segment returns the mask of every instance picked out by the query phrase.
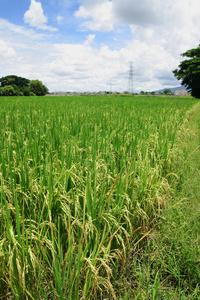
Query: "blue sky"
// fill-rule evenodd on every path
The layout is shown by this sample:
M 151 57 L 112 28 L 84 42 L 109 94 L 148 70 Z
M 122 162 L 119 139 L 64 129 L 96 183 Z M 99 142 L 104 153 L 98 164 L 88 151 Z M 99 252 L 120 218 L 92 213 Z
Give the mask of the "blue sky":
M 39 79 L 46 84 L 50 91 L 102 91 L 107 90 L 126 91 L 128 83 L 129 61 L 133 61 L 134 71 L 134 85 L 135 91 L 151 91 L 163 88 L 178 86 L 179 82 L 174 77 L 171 71 L 178 66 L 181 59 L 180 54 L 189 49 L 196 47 L 199 43 L 200 20 L 199 15 L 200 11 L 199 0 L 168 0 L 164 1 L 152 0 L 63 0 L 1 0 L 0 21 L 0 77 L 13 74 L 31 79 Z

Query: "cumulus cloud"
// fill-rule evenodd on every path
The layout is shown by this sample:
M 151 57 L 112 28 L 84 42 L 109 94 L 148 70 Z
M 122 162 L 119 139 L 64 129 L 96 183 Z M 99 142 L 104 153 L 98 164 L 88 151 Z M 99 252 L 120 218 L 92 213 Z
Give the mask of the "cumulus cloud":
M 13 47 L 10 47 L 7 43 L 2 40 L 0 40 L 0 58 L 5 59 L 6 59 L 8 63 L 12 63 L 11 59 L 16 57 L 16 53 Z
M 78 11 L 75 12 L 75 16 L 81 18 L 89 18 L 89 20 L 83 23 L 82 26 L 88 29 L 94 30 L 97 31 L 104 31 L 104 32 L 113 30 L 114 26 L 114 23 L 112 9 L 112 2 L 108 1 L 98 1 L 94 2 L 90 1 L 85 1 L 85 5 L 80 6 Z
M 127 80 L 129 64 L 128 61 L 124 62 L 124 55 L 119 51 L 111 50 L 108 46 L 102 45 L 99 49 L 95 45 L 95 35 L 89 34 L 83 43 L 75 44 L 54 44 L 54 53 L 52 61 L 49 66 L 51 77 L 54 78 L 54 85 L 56 81 L 57 87 L 56 85 L 57 90 L 62 90 L 97 91 L 110 89 L 110 85 L 111 83 L 114 89 L 124 91 L 127 87 Z
M 146 26 L 150 24 L 156 24 L 160 22 L 160 18 L 159 11 L 157 11 L 155 3 L 155 0 L 122 0 L 124 1 L 118 0 L 113 0 L 113 12 L 118 22 L 128 24 L 138 24 L 144 26 Z
M 200 22 L 199 13 L 199 0 L 170 0 L 166 1 L 150 0 L 114 0 L 110 1 L 106 0 L 81 0 L 82 4 L 76 12 L 74 16 L 85 19 L 82 24 L 86 29 L 104 31 L 111 31 L 116 27 L 122 25 L 129 25 L 132 31 L 134 39 L 138 37 L 144 40 L 152 38 L 159 43 L 163 41 L 172 45 L 172 51 L 176 50 L 180 52 L 196 42 L 199 35 Z
M 35 27 L 39 29 L 54 31 L 57 31 L 57 29 L 53 27 L 46 25 L 46 24 L 48 20 L 43 11 L 42 4 L 39 2 L 34 1 L 36 0 L 31 0 L 31 3 L 28 11 L 25 12 L 24 17 L 24 22 L 28 24 L 33 27 Z
M 180 27 L 192 20 L 193 23 L 199 24 L 199 17 L 198 19 L 199 11 L 198 9 L 199 5 L 199 0 L 193 0 L 192 2 L 189 0 L 170 0 L 166 1 L 150 0 L 122 0 L 82 0 L 81 2 L 82 4 L 76 12 L 75 15 L 76 17 L 89 18 L 93 25 L 97 24 L 100 31 L 102 24 L 106 19 L 106 22 L 110 24 L 110 30 L 116 25 L 124 24 L 145 26 L 154 25 L 163 25 L 171 27 L 179 24 Z M 87 22 L 83 24 L 88 25 Z M 93 28 L 96 30 L 96 27 Z M 183 23 L 182 25 L 181 20 Z
M 89 29 L 103 31 L 109 31 L 113 30 L 114 26 L 122 24 L 138 24 L 142 26 L 146 26 L 150 24 L 155 24 L 159 23 L 161 18 L 158 10 L 155 4 L 157 0 L 140 0 L 138 3 L 138 0 L 114 0 L 110 1 L 106 0 L 101 1 L 99 0 L 82 0 L 82 4 L 74 16 L 84 18 L 90 20 L 83 22 L 83 26 Z
M 147 45 L 146 43 L 139 41 L 131 41 L 128 46 L 117 50 L 111 50 L 107 45 L 103 45 L 99 48 L 93 47 L 94 35 L 89 35 L 83 44 L 69 45 L 71 44 L 57 44 L 54 46 L 55 52 L 54 58 L 50 65 L 50 69 L 54 79 L 60 77 L 58 85 L 63 88 L 63 82 L 65 82 L 65 89 L 71 90 L 78 89 L 82 91 L 87 90 L 93 91 L 106 90 L 110 89 L 110 84 L 113 90 L 122 91 L 127 90 L 129 71 L 129 61 L 133 61 L 134 69 L 134 74 L 135 88 L 137 91 L 144 90 L 152 91 L 161 88 L 165 82 L 164 79 L 166 74 L 167 82 L 175 86 L 177 85 L 177 81 L 174 77 L 171 71 L 178 64 L 178 60 L 174 59 L 168 54 L 162 46 L 154 45 Z

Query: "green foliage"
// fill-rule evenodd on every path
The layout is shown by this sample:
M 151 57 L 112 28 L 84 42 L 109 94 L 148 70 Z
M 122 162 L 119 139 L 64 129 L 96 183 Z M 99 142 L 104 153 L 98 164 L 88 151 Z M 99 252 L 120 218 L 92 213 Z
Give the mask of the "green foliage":
M 171 90 L 169 89 L 165 89 L 163 92 L 163 94 L 168 95 L 166 94 L 171 94 Z
M 1 88 L 0 89 L 0 95 L 5 96 L 14 96 L 15 94 L 15 90 L 13 86 L 12 85 L 8 85 L 6 86 L 5 86 Z
M 38 80 L 32 80 L 30 83 L 30 91 L 34 94 L 38 96 L 42 96 L 46 94 L 47 94 L 48 90 L 46 86 L 42 84 L 42 82 Z
M 11 75 L 4 77 L 0 78 L 0 83 L 2 87 L 10 85 L 18 86 L 19 88 L 23 88 L 24 86 L 28 86 L 30 81 L 28 79 L 16 76 L 17 75 Z
M 46 86 L 42 84 L 42 82 L 38 80 L 34 80 L 30 81 L 29 79 L 24 78 L 13 75 L 11 75 L 4 77 L 0 78 L 0 96 L 35 96 L 33 95 L 41 96 L 45 95 L 48 91 L 48 90 Z
M 181 62 L 178 68 L 173 71 L 173 72 L 175 76 L 178 80 L 182 80 L 182 85 L 185 85 L 194 97 L 199 98 L 200 98 L 200 84 L 199 86 L 200 78 L 200 44 L 197 48 L 189 50 L 181 55 L 184 57 L 190 58 Z

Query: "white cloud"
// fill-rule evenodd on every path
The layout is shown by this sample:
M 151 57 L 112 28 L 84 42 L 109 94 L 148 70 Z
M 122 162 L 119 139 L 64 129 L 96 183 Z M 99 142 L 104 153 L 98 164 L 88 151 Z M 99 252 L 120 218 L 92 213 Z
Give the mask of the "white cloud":
M 124 1 L 118 0 L 113 0 L 113 11 L 116 17 L 116 19 L 120 21 L 120 23 L 131 24 L 138 24 L 144 26 L 151 24 L 155 24 L 160 22 L 160 18 L 159 13 L 156 9 L 155 0 L 122 0 Z
M 81 0 L 82 4 L 76 12 L 74 16 L 89 19 L 89 21 L 82 24 L 88 27 L 88 23 L 94 25 L 93 30 L 101 30 L 104 22 L 109 23 L 108 29 L 112 30 L 115 25 L 122 25 L 126 24 L 131 25 L 149 26 L 153 25 L 166 27 L 167 25 L 170 29 L 175 25 L 181 28 L 186 24 L 192 23 L 198 25 L 199 25 L 199 0 L 169 0 L 165 1 L 155 0 L 116 0 Z
M 110 1 L 106 0 L 82 0 L 82 4 L 74 16 L 85 19 L 81 25 L 87 29 L 98 31 L 110 31 L 120 25 L 129 25 L 133 33 L 133 38 L 149 42 L 150 39 L 154 39 L 154 42 L 161 43 L 165 42 L 165 46 L 169 49 L 171 46 L 172 51 L 179 53 L 183 51 L 196 43 L 199 38 L 200 19 L 199 16 L 199 0 L 169 0 L 165 1 L 155 0 L 114 0 Z
M 18 38 L 14 41 L 16 42 L 17 41 L 23 40 L 24 43 L 25 39 L 25 38 L 29 38 L 32 40 L 39 40 L 43 38 L 44 38 L 44 34 L 42 34 L 37 33 L 32 29 L 27 29 L 21 26 L 14 24 L 13 24 L 8 21 L 4 19 L 0 18 L 0 34 L 2 31 L 2 38 L 4 38 L 4 40 L 9 39 L 11 42 L 12 40 L 12 35 Z
M 80 6 L 78 11 L 76 11 L 75 16 L 81 18 L 89 18 L 89 20 L 85 22 L 84 22 L 82 26 L 88 29 L 94 30 L 97 31 L 104 31 L 104 32 L 113 30 L 114 26 L 114 22 L 112 12 L 112 2 L 108 1 L 106 1 L 99 2 L 99 0 L 95 7 L 94 2 L 86 1 L 90 3 L 89 4 L 88 6 Z M 91 19 L 92 16 L 92 21 Z
M 59 25 L 62 24 L 63 18 L 63 16 L 59 15 L 57 17 L 57 22 Z
M 14 74 L 31 79 L 39 79 L 46 84 L 50 91 L 87 91 L 91 91 L 110 90 L 110 85 L 112 86 L 112 90 L 123 91 L 127 89 L 129 70 L 129 61 L 134 61 L 134 74 L 135 88 L 137 91 L 144 90 L 153 90 L 161 88 L 165 83 L 165 76 L 172 85 L 177 85 L 176 81 L 171 72 L 177 65 L 179 61 L 174 59 L 172 55 L 168 53 L 162 45 L 152 44 L 148 44 L 137 39 L 129 42 L 125 48 L 125 46 L 118 50 L 113 50 L 107 45 L 102 44 L 100 47 L 97 46 L 96 39 L 94 34 L 89 34 L 82 43 L 74 44 L 65 43 L 55 44 L 45 41 L 47 37 L 35 34 L 35 37 L 32 30 L 23 29 L 22 27 L 15 26 L 7 21 L 3 23 L 0 19 L 0 36 L 6 37 L 1 42 L 0 49 L 3 49 L 2 53 L 9 53 L 10 57 L 4 57 L 0 62 L 0 77 L 10 74 Z M 150 40 L 151 33 L 145 33 Z
M 109 89 L 108 83 L 112 82 L 116 89 L 118 88 L 118 79 L 120 83 L 121 90 L 126 89 L 126 75 L 124 74 L 119 76 L 124 68 L 128 67 L 122 63 L 120 59 L 120 52 L 110 50 L 108 46 L 103 46 L 99 49 L 92 47 L 90 43 L 94 41 L 94 36 L 89 35 L 83 44 L 69 45 L 71 44 L 56 44 L 54 48 L 55 50 L 54 55 L 55 55 L 54 59 L 50 65 L 50 71 L 54 80 L 59 77 L 57 80 L 57 89 L 70 90 L 79 90 L 86 91 L 84 90 L 96 91 Z
M 90 46 L 93 42 L 94 44 L 95 36 L 94 34 L 93 34 L 89 34 L 87 37 L 87 39 L 84 43 L 85 46 Z
M 160 22 L 161 17 L 158 10 L 157 12 L 155 2 L 158 0 L 122 0 L 114 0 L 110 1 L 106 0 L 99 1 L 101 0 L 83 0 L 81 5 L 78 10 L 75 14 L 75 16 L 90 20 L 83 22 L 82 26 L 92 30 L 107 31 L 112 31 L 115 25 L 126 24 L 138 24 L 144 26 L 151 24 L 156 24 Z
M 48 64 L 49 49 L 49 45 L 44 43 L 43 39 L 46 39 L 46 35 L 37 33 L 32 29 L 28 29 L 11 23 L 3 19 L 0 19 L 0 36 L 2 37 L 0 40 L 0 77 L 8 75 L 13 74 L 32 79 L 40 79 L 46 78 L 45 73 L 47 74 Z
M 12 62 L 11 58 L 12 59 L 16 57 L 16 53 L 14 49 L 5 42 L 4 41 L 0 39 L 0 58 L 4 60 L 5 59 L 6 59 L 8 63 L 12 63 Z
M 88 36 L 86 41 L 82 44 L 73 45 L 67 44 L 59 44 L 55 45 L 55 57 L 50 66 L 50 70 L 55 81 L 59 77 L 57 88 L 68 90 L 88 90 L 93 91 L 106 90 L 110 89 L 110 83 L 113 90 L 124 91 L 127 89 L 129 70 L 129 61 L 133 59 L 134 65 L 134 74 L 135 88 L 137 91 L 144 90 L 152 91 L 161 88 L 167 77 L 167 83 L 173 85 L 177 85 L 177 82 L 172 73 L 171 70 L 175 68 L 178 62 L 178 61 L 170 57 L 170 62 L 168 62 L 169 56 L 162 46 L 154 45 L 148 45 L 145 43 L 138 41 L 132 41 L 125 49 L 125 47 L 119 50 L 111 50 L 108 46 L 103 45 L 99 48 L 95 48 L 89 41 L 94 41 L 94 36 Z
M 35 27 L 39 29 L 54 31 L 57 31 L 57 28 L 52 27 L 47 25 L 46 24 L 48 20 L 43 11 L 42 4 L 39 2 L 34 1 L 36 0 L 31 0 L 31 3 L 29 9 L 24 15 L 24 22 L 28 24 L 33 27 Z

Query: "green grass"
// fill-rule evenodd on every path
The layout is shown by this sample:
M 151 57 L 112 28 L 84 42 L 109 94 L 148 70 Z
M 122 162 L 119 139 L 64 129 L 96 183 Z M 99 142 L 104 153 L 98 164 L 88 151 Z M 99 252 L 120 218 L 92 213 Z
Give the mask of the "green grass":
M 0 144 L 1 148 L 0 157 L 1 202 L 0 211 L 1 222 L 0 227 L 0 260 L 1 268 L 0 295 L 2 299 L 106 299 L 116 299 L 120 289 L 120 277 L 127 265 L 127 257 L 132 247 L 133 261 L 137 261 L 136 249 L 144 249 L 146 238 L 160 218 L 162 211 L 173 192 L 171 187 L 179 184 L 183 179 L 179 170 L 185 161 L 181 155 L 181 149 L 177 148 L 179 133 L 187 112 L 198 102 L 190 97 L 179 98 L 161 97 L 107 97 L 60 97 L 0 98 Z M 156 289 L 160 283 L 160 278 L 157 274 L 154 284 Z
M 178 133 L 176 145 L 175 146 L 182 160 L 179 169 L 176 169 L 176 176 L 172 186 L 173 188 L 170 201 L 168 201 L 166 209 L 160 216 L 160 221 L 158 218 L 156 230 L 149 235 L 144 246 L 130 251 L 126 267 L 118 282 L 119 286 L 126 287 L 123 294 L 127 294 L 129 298 L 123 297 L 120 299 L 200 299 L 200 231 L 199 223 L 200 219 L 199 215 L 200 209 L 200 159 L 200 117 L 200 103 L 192 109 L 186 115 L 185 120 Z

